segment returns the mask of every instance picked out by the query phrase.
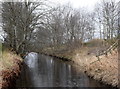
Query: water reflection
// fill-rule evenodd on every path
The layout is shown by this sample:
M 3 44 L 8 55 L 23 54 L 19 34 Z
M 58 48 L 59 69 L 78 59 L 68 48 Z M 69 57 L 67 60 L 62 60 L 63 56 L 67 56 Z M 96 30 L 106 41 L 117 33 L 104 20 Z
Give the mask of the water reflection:
M 25 65 L 26 63 L 28 67 L 31 68 L 35 68 L 38 63 L 37 64 L 38 60 L 38 54 L 34 52 L 29 53 L 27 56 L 26 55 L 24 62 L 25 60 Z
M 75 66 L 71 66 L 70 64 L 67 64 L 63 62 L 58 59 L 53 58 L 48 56 L 42 55 L 38 55 L 35 53 L 31 53 L 33 54 L 28 54 L 28 55 L 25 60 L 26 65 L 27 65 L 24 69 L 23 75 L 21 75 L 21 77 L 18 81 L 18 82 L 17 86 L 20 87 L 50 87 L 99 87 L 102 85 L 100 84 L 95 81 L 88 78 L 84 73 L 80 72 L 79 73 Z M 27 83 L 23 84 L 23 80 L 20 79 L 24 79 L 24 81 L 29 82 L 31 83 Z M 29 76 L 24 76 L 24 75 L 28 75 Z

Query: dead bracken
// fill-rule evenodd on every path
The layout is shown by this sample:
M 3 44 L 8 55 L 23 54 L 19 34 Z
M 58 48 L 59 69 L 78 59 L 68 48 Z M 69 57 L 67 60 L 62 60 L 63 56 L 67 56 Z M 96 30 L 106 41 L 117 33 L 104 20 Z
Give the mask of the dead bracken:
M 1 78 L 0 85 L 1 89 L 5 89 L 15 87 L 15 84 L 17 83 L 15 83 L 18 76 L 19 76 L 21 69 L 22 59 L 18 56 L 17 55 L 12 53 L 13 52 L 8 51 L 7 53 L 6 51 L 2 53 L 4 54 L 2 55 L 3 57 L 0 61 L 0 62 L 3 66 L 3 68 L 0 73 L 1 73 L 0 78 Z M 9 61 L 12 61 L 10 63 L 12 64 L 10 65 L 9 66 Z

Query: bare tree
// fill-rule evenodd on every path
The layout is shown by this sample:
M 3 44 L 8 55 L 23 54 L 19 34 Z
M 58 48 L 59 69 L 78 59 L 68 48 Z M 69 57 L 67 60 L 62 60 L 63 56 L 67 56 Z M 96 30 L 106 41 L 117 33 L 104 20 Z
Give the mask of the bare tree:
M 75 43 L 76 45 L 78 41 L 78 45 L 83 42 L 83 41 L 92 39 L 94 34 L 94 22 L 92 21 L 94 17 L 92 13 L 84 13 L 86 12 L 80 9 L 78 10 L 73 9 L 70 5 L 66 5 L 64 6 L 59 6 L 56 8 L 51 12 L 50 12 L 48 16 L 50 18 L 46 18 L 46 23 L 45 27 L 47 30 L 48 33 L 49 31 L 49 36 L 45 36 L 48 37 L 50 42 L 49 43 L 53 44 L 51 45 L 56 45 L 65 44 L 65 43 L 69 44 L 69 46 Z M 46 31 L 46 30 L 43 30 L 45 35 Z M 42 39 L 42 35 L 38 35 L 41 36 Z M 39 30 L 40 32 L 42 31 L 40 30 Z M 40 40 L 41 42 L 41 39 Z
M 41 22 L 40 21 L 42 20 L 40 20 L 44 15 L 46 12 L 47 11 L 43 11 L 40 7 L 44 5 L 42 1 L 42 0 L 41 1 L 41 2 L 37 3 L 39 2 L 6 2 L 2 3 L 2 17 L 3 29 L 7 35 L 7 37 L 5 39 L 5 44 L 8 46 L 14 48 L 12 49 L 18 53 L 24 53 L 25 49 L 27 49 L 27 48 L 29 45 L 31 41 L 31 37 L 33 32 Z
M 95 13 L 96 12 L 97 19 L 95 20 L 99 23 L 97 23 L 99 26 L 100 34 L 100 38 L 102 38 L 102 34 L 103 34 L 103 38 L 106 39 L 110 39 L 116 36 L 117 35 L 116 31 L 117 33 L 117 26 L 116 28 L 117 21 L 117 17 L 118 13 L 117 8 L 117 4 L 114 0 L 106 1 L 104 0 L 100 3 L 102 4 L 97 5 L 96 9 Z

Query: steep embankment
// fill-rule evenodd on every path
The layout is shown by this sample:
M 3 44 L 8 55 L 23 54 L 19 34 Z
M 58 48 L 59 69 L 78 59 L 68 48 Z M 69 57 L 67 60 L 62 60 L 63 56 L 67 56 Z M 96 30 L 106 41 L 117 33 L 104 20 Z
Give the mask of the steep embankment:
M 91 77 L 92 77 L 97 80 L 110 85 L 116 87 L 114 86 L 118 86 L 118 51 L 117 49 L 110 51 L 112 52 L 107 54 L 109 55 L 103 55 L 99 57 L 99 61 L 98 62 L 98 57 L 96 57 L 96 55 L 98 52 L 98 50 L 102 50 L 101 51 L 108 49 L 108 47 L 102 47 L 98 46 L 94 47 L 93 46 L 89 47 L 88 46 L 80 48 L 74 49 L 67 49 L 67 47 L 66 46 L 62 46 L 64 47 L 52 48 L 45 49 L 41 52 L 43 53 L 51 56 L 54 56 L 64 59 L 64 58 L 72 61 L 76 64 L 80 66 L 80 68 L 82 68 L 84 72 L 85 72 Z
M 75 60 L 73 61 L 79 65 L 84 67 L 84 71 L 91 77 L 92 77 L 97 80 L 113 86 L 118 86 L 118 53 L 117 49 L 113 51 L 111 52 L 113 53 L 108 53 L 107 57 L 106 55 L 104 55 L 100 56 L 98 61 L 98 58 L 96 56 L 92 55 L 81 55 L 78 53 L 75 55 L 73 59 Z
M 22 63 L 22 59 L 17 55 L 9 51 L 0 52 L 2 53 L 0 60 L 0 88 L 4 89 L 8 89 L 9 87 L 9 89 L 15 86 L 15 83 L 16 79 L 19 75 L 21 69 L 20 68 L 22 67 L 20 67 Z

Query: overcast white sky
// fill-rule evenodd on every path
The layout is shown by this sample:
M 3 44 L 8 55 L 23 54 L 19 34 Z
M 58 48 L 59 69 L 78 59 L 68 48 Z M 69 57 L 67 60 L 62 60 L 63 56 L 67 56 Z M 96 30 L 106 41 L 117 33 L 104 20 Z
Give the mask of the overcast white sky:
M 57 4 L 60 4 L 58 3 L 63 4 L 64 4 L 69 2 L 74 8 L 87 7 L 89 10 L 94 8 L 94 5 L 98 2 L 103 1 L 101 0 L 47 0 L 53 2 Z M 0 0 L 1 1 L 25 1 L 23 0 Z M 34 1 L 32 2 L 37 1 L 39 2 L 39 0 L 27 0 L 30 1 Z M 116 1 L 120 1 L 120 0 L 114 0 Z M 106 1 L 108 0 L 104 0 Z
M 69 3 L 75 8 L 79 8 L 84 7 L 88 10 L 90 11 L 93 10 L 96 3 L 102 1 L 100 0 L 50 0 L 48 1 L 53 2 L 56 4 L 54 5 L 60 4 L 64 4 Z M 11 0 L 14 1 L 24 1 L 22 0 Z M 120 0 L 114 0 L 116 1 L 120 1 Z M 1 1 L 6 1 L 4 0 L 0 0 Z M 10 0 L 5 0 L 8 1 L 12 1 Z M 37 1 L 35 0 L 30 0 L 33 1 Z M 40 1 L 38 0 L 37 0 L 38 2 Z
M 96 3 L 98 3 L 102 1 L 103 0 L 49 0 L 53 2 L 54 2 L 58 4 L 58 3 L 63 4 L 68 3 L 68 2 L 75 8 L 79 8 L 84 7 L 88 9 L 89 10 L 93 10 Z M 120 0 L 113 0 L 116 1 L 120 1 Z M 106 1 L 108 0 L 104 0 Z
M 100 0 L 49 0 L 53 2 L 62 4 L 67 3 L 69 2 L 74 8 L 87 7 L 90 9 L 94 7 L 94 5 L 98 2 L 100 2 Z

